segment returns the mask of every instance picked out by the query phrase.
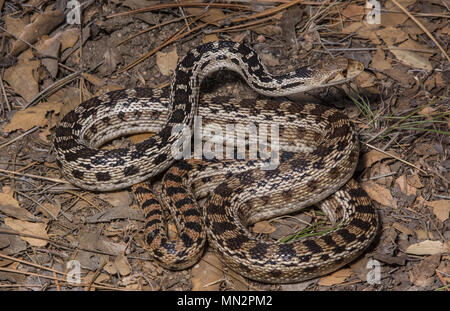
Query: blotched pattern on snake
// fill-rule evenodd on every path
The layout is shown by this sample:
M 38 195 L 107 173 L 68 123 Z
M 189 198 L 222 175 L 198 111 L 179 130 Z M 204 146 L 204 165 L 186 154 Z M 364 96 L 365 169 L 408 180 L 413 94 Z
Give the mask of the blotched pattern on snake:
M 54 143 L 58 163 L 64 176 L 75 185 L 89 190 L 104 191 L 120 189 L 135 185 L 133 189 L 144 210 L 146 219 L 144 234 L 152 254 L 162 265 L 174 269 L 181 269 L 192 265 L 199 257 L 208 236 L 208 241 L 228 266 L 251 279 L 275 283 L 300 281 L 333 271 L 357 257 L 372 241 L 377 232 L 378 216 L 365 192 L 351 179 L 358 157 L 358 141 L 351 122 L 345 115 L 337 110 L 311 104 L 299 104 L 276 99 L 238 99 L 227 97 L 204 96 L 199 104 L 199 89 L 204 76 L 223 68 L 238 72 L 255 91 L 266 96 L 284 96 L 348 81 L 362 71 L 362 65 L 356 61 L 337 58 L 331 63 L 301 68 L 283 75 L 273 75 L 268 72 L 256 53 L 246 45 L 227 41 L 218 41 L 200 46 L 188 53 L 176 67 L 170 90 L 142 88 L 111 92 L 88 100 L 64 117 L 57 128 Z M 279 125 L 279 164 L 273 169 L 261 169 L 267 161 L 255 159 L 233 160 L 186 160 L 174 162 L 172 147 L 182 138 L 183 132 L 174 130 L 180 123 L 191 127 L 195 115 L 202 115 L 204 124 L 215 123 L 224 128 L 228 124 Z M 259 238 L 249 232 L 248 226 L 258 221 L 294 212 L 314 204 L 318 205 L 335 225 L 335 229 L 319 237 L 310 237 L 291 243 L 280 244 Z M 157 132 L 153 137 L 130 147 L 107 150 L 98 149 L 105 142 L 123 135 L 147 131 Z M 171 242 L 166 236 L 160 202 L 170 208 L 175 216 L 179 239 Z M 142 182 L 168 169 L 163 178 L 161 200 L 153 193 L 149 184 Z M 203 209 L 199 208 L 197 200 L 206 197 Z

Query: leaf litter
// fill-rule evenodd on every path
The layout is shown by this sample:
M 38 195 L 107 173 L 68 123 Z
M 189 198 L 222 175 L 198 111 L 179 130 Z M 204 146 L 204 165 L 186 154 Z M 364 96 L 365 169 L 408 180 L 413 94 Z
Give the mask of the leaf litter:
M 24 7 L 7 6 L 3 8 L 5 25 L 8 35 L 1 46 L 2 80 L 0 87 L 1 109 L 0 170 L 0 254 L 14 257 L 0 260 L 0 282 L 3 287 L 37 289 L 35 273 L 48 279 L 48 288 L 70 290 L 75 288 L 64 282 L 56 284 L 44 267 L 63 270 L 68 260 L 75 259 L 81 262 L 86 290 L 251 290 L 258 289 L 281 290 L 429 290 L 448 289 L 449 191 L 449 168 L 448 151 L 449 137 L 448 92 L 449 78 L 446 52 L 440 49 L 449 33 L 442 3 L 414 0 L 387 0 L 379 25 L 368 25 L 364 5 L 359 2 L 330 1 L 328 8 L 315 4 L 238 2 L 205 9 L 188 7 L 181 11 L 175 6 L 165 8 L 164 14 L 157 8 L 133 15 L 127 12 L 148 7 L 150 1 L 112 1 L 104 5 L 92 1 L 83 11 L 85 29 L 64 25 L 65 15 L 55 7 L 56 0 L 38 3 L 39 10 L 28 10 Z M 175 272 L 160 268 L 149 256 L 142 239 L 142 213 L 126 190 L 112 193 L 92 194 L 63 183 L 55 162 L 51 141 L 55 126 L 62 117 L 82 101 L 111 90 L 136 87 L 160 87 L 167 85 L 178 60 L 191 48 L 201 43 L 224 38 L 252 43 L 272 71 L 281 72 L 318 61 L 331 54 L 355 58 L 366 64 L 366 71 L 347 86 L 320 91 L 307 98 L 313 101 L 320 97 L 348 113 L 357 125 L 362 148 L 361 157 L 355 176 L 373 199 L 382 219 L 379 238 L 358 260 L 336 272 L 318 279 L 291 285 L 267 285 L 248 280 L 224 266 L 211 250 L 190 270 Z M 296 238 L 329 229 L 331 225 L 317 209 L 311 208 L 298 215 L 258 223 L 250 229 L 265 239 L 282 240 L 284 235 Z M 242 81 L 228 80 L 226 74 L 220 73 L 205 84 L 219 84 L 214 92 L 237 95 L 252 94 Z M 380 283 L 371 285 L 367 281 L 369 259 L 379 260 L 382 276 Z M 29 254 L 37 254 L 42 257 L 37 268 L 21 264 L 13 259 L 29 260 Z M 141 134 L 111 142 L 112 146 L 140 141 L 151 134 Z M 42 92 L 49 87 L 54 88 L 53 96 Z M 176 236 L 174 225 L 170 223 L 171 237 Z

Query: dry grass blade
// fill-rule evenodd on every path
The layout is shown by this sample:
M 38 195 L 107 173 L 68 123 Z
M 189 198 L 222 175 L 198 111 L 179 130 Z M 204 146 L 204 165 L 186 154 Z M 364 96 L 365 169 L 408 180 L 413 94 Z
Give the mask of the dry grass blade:
M 236 4 L 216 3 L 208 3 L 188 2 L 183 3 L 179 3 L 165 4 L 151 6 L 126 12 L 118 13 L 107 16 L 107 18 L 110 18 L 146 12 L 169 8 L 188 7 L 198 7 L 217 8 L 221 8 L 238 9 L 242 10 L 255 11 L 250 7 L 252 6 Z

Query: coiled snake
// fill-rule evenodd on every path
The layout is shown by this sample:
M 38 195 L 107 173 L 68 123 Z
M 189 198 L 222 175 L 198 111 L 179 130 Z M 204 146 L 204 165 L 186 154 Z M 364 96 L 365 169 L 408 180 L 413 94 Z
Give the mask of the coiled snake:
M 57 127 L 54 143 L 58 163 L 64 176 L 73 184 L 85 189 L 97 191 L 109 191 L 133 186 L 133 190 L 145 213 L 145 239 L 154 258 L 167 268 L 182 269 L 191 265 L 200 257 L 207 238 L 210 244 L 229 267 L 252 279 L 272 283 L 295 282 L 319 276 L 337 269 L 357 257 L 370 244 L 377 232 L 378 216 L 365 192 L 351 179 L 358 157 L 358 141 L 351 122 L 344 114 L 336 110 L 312 104 L 301 104 L 260 97 L 256 99 L 204 96 L 199 104 L 199 88 L 204 77 L 210 73 L 225 68 L 239 73 L 254 90 L 263 95 L 278 97 L 345 82 L 360 73 L 363 68 L 359 62 L 340 58 L 331 63 L 301 68 L 283 75 L 273 75 L 268 72 L 256 53 L 244 44 L 226 41 L 219 41 L 202 45 L 187 53 L 176 68 L 170 90 L 162 90 L 143 88 L 115 91 L 88 100 L 66 115 Z M 279 164 L 273 169 L 262 169 L 268 161 L 261 159 L 193 159 L 174 162 L 173 146 L 183 139 L 183 132 L 174 130 L 180 123 L 192 128 L 194 115 L 202 116 L 204 124 L 217 124 L 225 130 L 227 124 L 279 125 Z M 248 226 L 258 221 L 294 212 L 314 204 L 318 205 L 334 224 L 335 229 L 321 236 L 305 238 L 291 243 L 276 243 L 257 237 L 249 231 Z M 129 147 L 110 150 L 98 149 L 103 143 L 119 136 L 146 131 L 157 132 L 151 138 Z M 167 207 L 174 213 L 179 238 L 174 241 L 167 239 L 161 207 Z M 162 184 L 161 200 L 153 193 L 150 184 L 143 182 L 167 169 Z M 198 198 L 207 197 L 202 210 L 197 204 Z M 213 138 L 215 134 L 205 135 L 204 140 Z

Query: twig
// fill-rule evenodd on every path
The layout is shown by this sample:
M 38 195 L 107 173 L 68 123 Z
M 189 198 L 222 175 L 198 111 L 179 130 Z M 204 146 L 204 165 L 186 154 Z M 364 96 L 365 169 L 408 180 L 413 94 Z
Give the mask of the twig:
M 0 258 L 2 258 L 10 260 L 21 263 L 22 264 L 28 265 L 41 269 L 57 273 L 63 275 L 63 276 L 67 274 L 66 273 L 50 268 L 37 264 L 30 262 L 17 258 L 13 257 L 0 253 Z
M 23 196 L 39 206 L 40 207 L 55 220 L 57 220 L 57 216 L 56 216 L 43 205 L 31 197 L 25 194 L 24 193 L 17 190 L 13 190 L 17 193 L 22 196 Z
M 81 75 L 82 71 L 77 71 L 73 73 L 68 75 L 52 84 L 40 92 L 27 103 L 23 108 L 24 109 L 34 104 L 43 97 L 46 96 L 50 95 L 57 91 L 60 88 L 66 84 L 76 79 Z
M 39 128 L 38 126 L 34 126 L 34 127 L 30 129 L 22 134 L 13 139 L 8 142 L 1 145 L 0 144 L 0 149 L 9 145 L 20 139 L 25 136 L 35 131 Z
M 64 180 L 53 178 L 29 174 L 16 172 L 17 171 L 12 171 L 1 169 L 0 170 L 1 173 L 10 174 L 28 177 L 32 178 L 45 180 L 57 183 L 70 184 L 69 182 Z
M 106 18 L 110 18 L 140 13 L 153 11 L 161 9 L 177 7 L 198 7 L 221 8 L 228 8 L 245 10 L 254 11 L 251 7 L 252 6 L 236 4 L 216 3 L 207 3 L 189 2 L 185 2 L 180 4 L 176 3 L 164 4 L 156 5 L 129 11 L 125 12 L 118 13 L 107 16 Z
M 410 166 L 415 168 L 425 174 L 428 175 L 428 173 L 422 169 L 407 161 L 402 159 L 399 157 L 395 155 L 389 153 L 385 151 L 367 143 L 363 142 L 366 146 L 391 157 L 396 159 Z
M 407 10 L 400 4 L 395 0 L 392 0 L 393 3 L 398 7 L 410 18 L 421 28 L 436 45 L 447 59 L 447 61 L 449 61 L 450 63 L 450 58 L 446 52 L 439 43 L 427 29 Z

